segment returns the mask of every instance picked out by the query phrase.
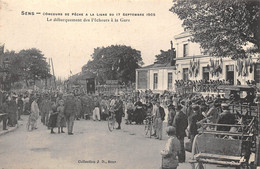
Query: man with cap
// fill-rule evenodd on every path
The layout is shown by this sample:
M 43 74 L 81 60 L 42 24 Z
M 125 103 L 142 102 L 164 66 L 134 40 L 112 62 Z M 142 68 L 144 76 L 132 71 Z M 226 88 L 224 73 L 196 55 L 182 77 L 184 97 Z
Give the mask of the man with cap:
M 76 120 L 80 120 L 81 111 L 82 107 L 82 103 L 80 98 L 79 97 L 78 95 L 75 99 L 76 103 Z
M 46 94 L 44 96 L 43 102 L 42 100 L 40 108 L 41 112 L 41 122 L 45 125 L 47 126 L 49 121 L 49 113 L 51 109 L 51 102 L 49 98 L 49 96 L 50 95 Z
M 207 119 L 208 117 L 208 122 L 211 123 L 217 123 L 219 116 L 220 113 L 219 104 L 217 100 L 212 101 L 214 102 L 208 102 L 209 106 L 210 107 L 211 107 L 207 113 L 206 114 Z
M 156 129 L 157 126 L 155 124 L 155 115 L 157 111 L 160 111 L 156 109 L 160 109 L 159 108 L 156 103 L 158 102 L 156 101 L 158 100 L 154 99 L 152 101 L 153 106 L 152 110 L 153 122 L 153 128 L 154 134 L 153 132 L 152 136 L 156 136 L 157 127 Z
M 100 115 L 100 106 L 98 96 L 94 96 L 94 103 L 93 118 L 94 122 L 96 120 L 100 121 L 101 120 Z
M 139 97 L 137 97 L 137 102 L 133 105 L 135 105 L 135 110 L 134 115 L 135 113 L 135 118 L 136 124 L 141 124 L 142 122 L 143 105 L 142 102 L 141 102 Z
M 174 116 L 175 118 L 176 113 L 174 105 L 173 105 L 171 102 L 169 106 L 168 104 L 168 121 L 167 126 L 173 126 Z
M 108 108 L 109 110 L 109 103 L 106 95 L 104 96 L 102 96 L 102 101 L 101 99 L 100 105 L 101 119 L 106 120 L 106 119 L 109 115 Z
M 190 117 L 190 123 L 188 129 L 189 130 L 191 143 L 193 143 L 193 140 L 196 135 L 197 133 L 198 135 L 198 131 L 197 122 L 201 121 L 201 120 L 205 117 L 201 114 L 199 105 L 195 104 L 197 105 L 193 105 L 192 107 L 193 113 Z
M 163 121 L 165 116 L 164 109 L 160 106 L 160 102 L 158 101 L 157 100 L 156 105 L 158 108 L 157 110 L 156 108 L 155 117 L 154 116 L 155 120 L 153 121 L 155 121 L 156 135 L 156 139 L 157 139 L 161 140 L 162 138 L 162 137 Z
M 176 109 L 176 116 L 174 118 L 173 125 L 176 129 L 176 135 L 178 139 L 180 142 L 181 150 L 180 148 L 180 153 L 178 155 L 179 162 L 181 163 L 185 162 L 185 156 L 184 141 L 184 137 L 186 137 L 186 133 L 185 131 L 188 125 L 188 119 L 186 115 L 187 114 L 184 114 L 182 110 L 182 106 L 180 105 L 178 105 Z
M 73 132 L 74 118 L 75 120 L 76 110 L 77 109 L 75 100 L 73 94 L 69 94 L 67 97 L 67 98 L 64 105 L 64 113 L 67 125 L 68 133 L 68 135 L 73 135 L 72 130 Z
M 232 114 L 231 113 L 229 109 L 229 105 L 225 103 L 221 104 L 221 106 L 223 111 L 220 115 L 218 122 L 218 124 L 229 124 L 231 125 L 236 123 L 235 116 Z M 217 129 L 219 131 L 229 131 L 231 127 L 227 126 L 218 126 Z

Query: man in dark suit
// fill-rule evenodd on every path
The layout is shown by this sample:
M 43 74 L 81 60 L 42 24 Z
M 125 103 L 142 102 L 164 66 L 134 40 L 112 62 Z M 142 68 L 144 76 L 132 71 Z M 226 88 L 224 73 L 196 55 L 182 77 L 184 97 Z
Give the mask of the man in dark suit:
M 231 125 L 236 123 L 235 115 L 233 113 L 232 115 L 229 109 L 229 105 L 225 103 L 221 104 L 221 106 L 223 111 L 220 115 L 220 117 L 218 121 L 218 124 L 227 124 Z M 217 129 L 219 131 L 229 131 L 231 127 L 227 126 L 218 126 Z
M 72 130 L 73 132 L 74 118 L 75 120 L 76 110 L 76 102 L 73 95 L 71 94 L 70 93 L 67 97 L 67 98 L 64 105 L 64 112 L 67 125 L 68 131 L 68 135 L 73 135 Z
M 182 111 L 182 106 L 180 105 L 178 105 L 176 109 L 177 112 L 174 118 L 173 125 L 176 129 L 176 135 L 179 141 L 180 141 L 181 149 L 179 154 L 178 155 L 179 162 L 181 163 L 185 162 L 185 157 L 184 140 L 185 135 L 186 137 L 186 133 L 185 131 L 188 125 L 188 119 L 186 115 Z

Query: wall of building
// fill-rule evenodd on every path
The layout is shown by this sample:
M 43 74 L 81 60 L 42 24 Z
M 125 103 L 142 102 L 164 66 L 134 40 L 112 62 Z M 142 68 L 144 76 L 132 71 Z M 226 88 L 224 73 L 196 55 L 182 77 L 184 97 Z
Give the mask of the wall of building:
M 175 80 L 183 80 L 183 69 L 185 68 L 190 69 L 190 62 L 194 59 L 200 62 L 199 69 L 197 76 L 190 76 L 190 73 L 188 76 L 190 80 L 203 80 L 203 67 L 207 67 L 210 66 L 210 60 L 220 60 L 220 58 L 214 58 L 203 54 L 203 50 L 201 49 L 199 44 L 194 43 L 189 40 L 191 36 L 188 32 L 186 32 L 179 35 L 175 36 L 176 59 L 176 63 L 175 67 L 151 67 L 143 69 L 136 69 L 136 84 L 138 84 L 138 71 L 142 71 L 147 70 L 147 88 L 141 88 L 136 85 L 136 90 L 145 90 L 149 89 L 155 92 L 161 93 L 165 90 L 168 90 L 168 73 L 172 73 L 173 77 L 172 78 L 172 82 L 173 88 L 169 91 L 175 91 Z M 228 58 L 222 58 L 223 64 L 222 68 L 222 72 L 218 76 L 212 75 L 209 71 L 209 80 L 226 80 L 227 76 L 227 65 L 234 65 L 234 84 L 236 85 L 238 79 L 242 85 L 246 84 L 246 81 L 250 80 L 254 80 L 254 70 L 246 76 L 238 76 L 238 72 L 236 70 L 236 66 L 237 62 Z M 158 73 L 158 88 L 154 90 L 154 73 Z M 184 44 L 188 44 L 188 55 L 185 57 L 183 57 L 183 48 Z M 256 62 L 256 58 L 252 60 Z
M 156 93 L 160 93 L 164 91 L 164 90 L 168 90 L 168 73 L 172 73 L 173 77 L 172 76 L 173 80 L 172 85 L 172 90 L 174 90 L 174 85 L 176 78 L 175 73 L 176 71 L 172 68 L 168 67 L 170 68 L 158 68 L 150 69 L 147 71 L 147 75 L 149 80 L 147 82 L 147 88 L 139 88 L 138 85 L 136 85 L 136 90 L 143 90 L 149 89 Z M 154 89 L 154 74 L 157 73 L 158 75 L 158 82 L 157 89 Z M 140 69 L 136 71 L 137 79 L 136 77 L 137 81 L 136 82 L 138 83 L 139 78 L 138 77 L 138 71 L 142 71 L 144 70 Z
M 210 64 L 210 59 L 219 59 L 221 58 L 216 58 L 210 57 L 206 55 L 203 55 L 202 49 L 201 49 L 199 44 L 189 41 L 190 38 L 189 33 L 185 33 L 175 36 L 176 59 L 177 76 L 176 79 L 179 80 L 183 79 L 183 69 L 186 68 L 190 69 L 190 61 L 194 58 L 200 61 L 199 73 L 196 77 L 192 76 L 189 75 L 189 79 L 192 80 L 202 80 L 203 78 L 203 67 L 208 67 L 206 66 Z M 236 70 L 236 61 L 232 60 L 229 58 L 223 58 L 223 66 L 222 73 L 218 75 L 220 76 L 215 76 L 209 75 L 209 79 L 216 80 L 221 80 L 226 79 L 227 75 L 227 65 L 233 65 L 234 67 L 234 83 L 235 85 L 238 79 L 240 81 L 242 85 L 247 83 L 246 82 L 246 81 L 255 79 L 254 78 L 254 71 L 253 71 L 246 76 L 238 76 L 238 72 Z M 184 57 L 183 56 L 183 49 L 184 44 L 188 44 L 188 56 Z M 252 60 L 256 61 L 256 58 Z

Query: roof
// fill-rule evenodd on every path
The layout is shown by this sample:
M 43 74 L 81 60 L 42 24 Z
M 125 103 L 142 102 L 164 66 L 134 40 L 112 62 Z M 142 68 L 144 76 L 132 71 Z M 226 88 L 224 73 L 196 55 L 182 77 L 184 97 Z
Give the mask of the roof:
M 84 80 L 94 78 L 97 76 L 95 74 L 88 71 L 87 72 L 81 73 L 77 78 L 77 80 Z
M 191 33 L 189 31 L 185 31 L 179 34 L 174 36 L 175 39 L 178 39 L 191 36 Z
M 156 63 L 146 66 L 139 68 L 140 69 L 147 69 L 162 68 L 169 68 L 167 67 L 175 68 L 175 66 L 171 66 L 171 64 L 169 61 L 168 63 L 164 63 L 162 64 Z

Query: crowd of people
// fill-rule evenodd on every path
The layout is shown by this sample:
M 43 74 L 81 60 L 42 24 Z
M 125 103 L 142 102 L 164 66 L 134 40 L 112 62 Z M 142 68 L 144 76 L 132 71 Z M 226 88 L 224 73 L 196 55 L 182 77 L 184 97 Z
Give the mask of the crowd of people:
M 236 124 L 236 116 L 229 111 L 230 105 L 236 98 L 231 94 L 228 99 L 221 95 L 208 95 L 204 97 L 203 94 L 193 93 L 182 95 L 166 91 L 161 94 L 156 94 L 149 90 L 144 91 L 140 91 L 118 95 L 86 94 L 76 94 L 72 92 L 64 94 L 59 92 L 39 93 L 40 92 L 27 93 L 2 93 L 2 103 L 0 107 L 0 112 L 4 112 L 8 114 L 7 122 L 9 126 L 15 126 L 23 113 L 29 115 L 29 124 L 32 130 L 37 129 L 37 119 L 41 117 L 41 122 L 49 128 L 51 134 L 55 133 L 54 129 L 58 127 L 58 133 L 64 133 L 64 127 L 67 127 L 67 134 L 73 135 L 73 128 L 74 120 L 78 120 L 83 119 L 87 120 L 92 118 L 92 120 L 97 121 L 105 120 L 110 116 L 111 112 L 115 112 L 116 121 L 118 124 L 117 129 L 121 129 L 121 124 L 124 116 L 126 125 L 141 125 L 147 117 L 152 117 L 153 125 L 153 136 L 160 140 L 162 139 L 163 121 L 167 121 L 167 133 L 169 137 L 166 147 L 161 153 L 165 160 L 163 165 L 168 166 L 170 162 L 175 166 L 176 160 L 167 160 L 167 153 L 177 157 L 179 163 L 185 162 L 185 153 L 184 138 L 188 136 L 191 143 L 198 132 L 199 127 L 198 122 L 206 119 L 208 123 L 231 124 Z M 220 126 L 212 130 L 230 131 L 230 127 Z M 169 151 L 175 146 L 174 151 L 178 150 L 178 153 Z M 176 153 L 175 155 L 171 153 Z
M 176 80 L 175 82 L 176 90 L 180 89 L 181 90 L 185 89 L 189 89 L 193 92 L 216 92 L 218 91 L 217 87 L 220 85 L 233 85 L 234 83 L 234 81 L 230 80 L 211 80 L 202 79 L 204 80 Z M 250 86 L 251 85 L 256 85 L 256 82 L 253 80 L 251 80 L 246 81 L 246 84 Z M 237 79 L 236 83 L 237 85 L 241 85 L 241 81 Z

